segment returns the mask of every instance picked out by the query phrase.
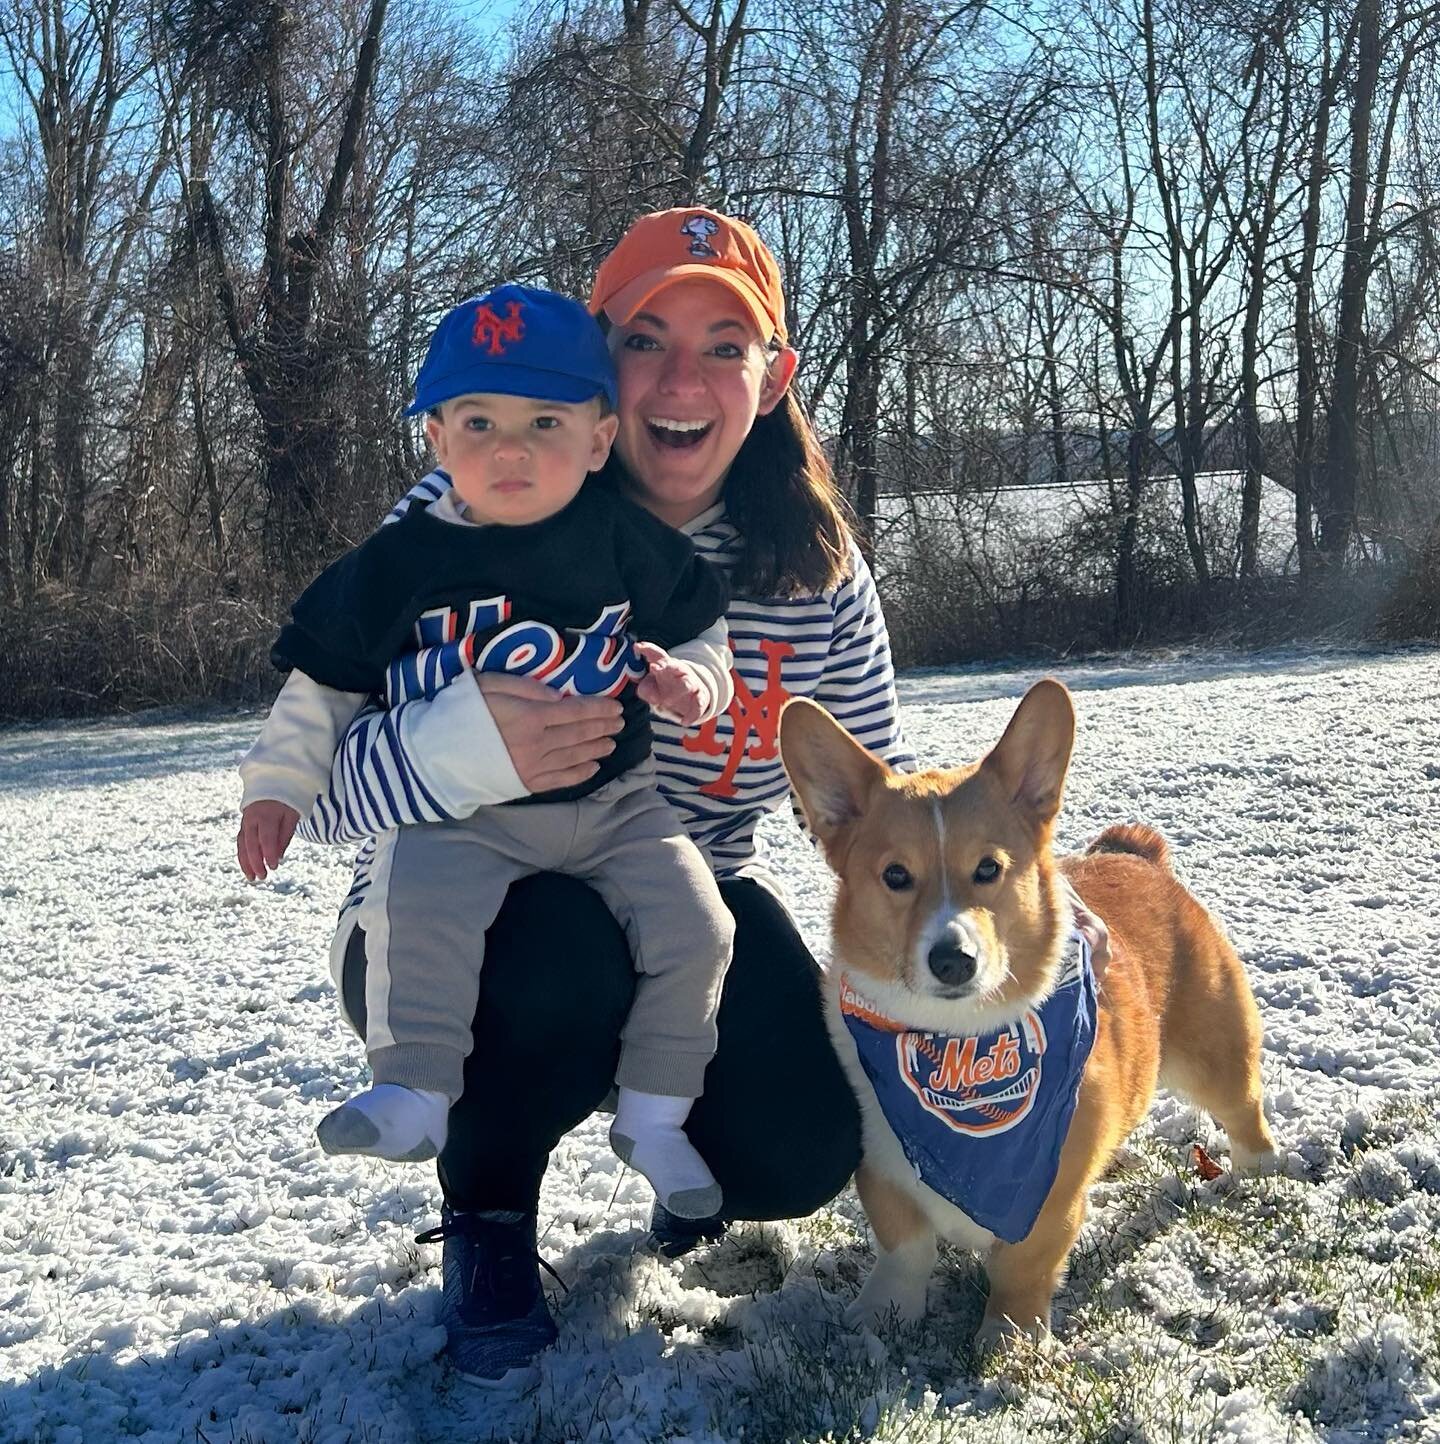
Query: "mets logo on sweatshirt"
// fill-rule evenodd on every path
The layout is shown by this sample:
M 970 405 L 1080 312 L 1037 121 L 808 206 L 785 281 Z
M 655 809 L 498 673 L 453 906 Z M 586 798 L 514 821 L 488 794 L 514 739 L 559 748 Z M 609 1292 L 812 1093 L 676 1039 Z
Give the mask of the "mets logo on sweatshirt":
M 843 980 L 839 1000 L 848 1025 L 852 1020 L 893 1035 L 896 1077 L 924 1112 L 955 1132 L 974 1137 L 996 1136 L 1016 1127 L 1029 1115 L 1039 1092 L 1047 1043 L 1044 1023 L 1036 1010 L 1028 1010 L 1017 1021 L 980 1035 L 955 1035 L 908 1030 L 877 1011 L 855 992 L 847 980 Z

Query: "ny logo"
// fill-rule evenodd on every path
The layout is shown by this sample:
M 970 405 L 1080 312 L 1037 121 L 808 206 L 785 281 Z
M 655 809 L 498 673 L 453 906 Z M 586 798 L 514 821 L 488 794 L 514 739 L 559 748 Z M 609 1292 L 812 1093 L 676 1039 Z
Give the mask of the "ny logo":
M 477 346 L 486 345 L 489 355 L 501 355 L 509 342 L 522 340 L 523 335 L 523 324 L 521 318 L 522 303 L 513 301 L 507 303 L 507 314 L 502 320 L 488 303 L 477 309 L 471 341 Z
M 721 776 L 699 789 L 703 795 L 728 798 L 736 795 L 734 780 L 742 759 L 767 760 L 776 758 L 780 714 L 788 695 L 783 686 L 781 665 L 796 652 L 790 644 L 761 640 L 758 646 L 767 659 L 766 685 L 758 696 L 750 692 L 738 671 L 732 672 L 735 689 L 734 699 L 727 713 L 733 723 L 733 735 L 729 743 L 729 754 Z M 726 745 L 717 738 L 717 717 L 681 740 L 685 750 L 720 757 L 726 750 Z

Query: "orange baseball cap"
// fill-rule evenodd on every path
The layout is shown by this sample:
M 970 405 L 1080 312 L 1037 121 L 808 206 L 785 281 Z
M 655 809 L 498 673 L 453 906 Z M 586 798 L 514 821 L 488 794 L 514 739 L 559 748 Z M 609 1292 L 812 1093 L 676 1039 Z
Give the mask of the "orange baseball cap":
M 729 288 L 748 310 L 764 340 L 787 338 L 781 277 L 774 257 L 750 225 L 701 206 L 649 213 L 635 220 L 597 270 L 589 304 L 590 310 L 623 325 L 657 293 L 675 282 L 696 277 L 713 280 Z

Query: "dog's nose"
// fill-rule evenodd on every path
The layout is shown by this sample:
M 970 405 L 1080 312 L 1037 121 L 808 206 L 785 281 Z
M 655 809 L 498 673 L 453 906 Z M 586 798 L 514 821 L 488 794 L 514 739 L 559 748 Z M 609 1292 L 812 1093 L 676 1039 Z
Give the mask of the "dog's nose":
M 976 975 L 977 959 L 951 940 L 937 942 L 930 950 L 926 959 L 933 975 L 941 982 L 949 986 L 960 986 L 970 981 Z

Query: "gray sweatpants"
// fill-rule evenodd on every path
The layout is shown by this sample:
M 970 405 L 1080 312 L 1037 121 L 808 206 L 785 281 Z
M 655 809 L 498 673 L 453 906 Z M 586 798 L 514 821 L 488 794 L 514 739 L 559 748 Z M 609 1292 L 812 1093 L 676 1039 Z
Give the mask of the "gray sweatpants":
M 463 1091 L 463 1061 L 470 1050 L 485 936 L 512 882 L 534 872 L 553 871 L 580 877 L 598 891 L 626 932 L 639 979 L 623 1038 L 617 1085 L 651 1093 L 697 1098 L 716 1043 L 715 1018 L 735 927 L 707 863 L 655 786 L 654 764 L 649 760 L 577 801 L 483 808 L 465 820 L 404 826 L 379 837 L 371 888 L 357 916 L 366 942 L 366 1048 L 375 1081 L 444 1092 L 453 1102 Z

